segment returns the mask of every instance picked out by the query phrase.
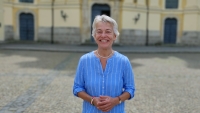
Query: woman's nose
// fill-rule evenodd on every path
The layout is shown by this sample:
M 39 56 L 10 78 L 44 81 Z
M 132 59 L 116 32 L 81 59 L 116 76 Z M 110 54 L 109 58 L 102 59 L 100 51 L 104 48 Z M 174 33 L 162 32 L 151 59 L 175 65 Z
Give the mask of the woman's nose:
M 105 37 L 106 35 L 106 33 L 104 31 L 102 34 L 102 37 Z

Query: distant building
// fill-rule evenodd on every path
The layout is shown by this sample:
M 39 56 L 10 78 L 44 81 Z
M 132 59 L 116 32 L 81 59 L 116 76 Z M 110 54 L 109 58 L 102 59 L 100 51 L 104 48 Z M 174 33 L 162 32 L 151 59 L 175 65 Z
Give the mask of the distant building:
M 70 44 L 74 44 L 95 43 L 91 35 L 91 25 L 93 20 L 96 15 L 106 14 L 106 15 L 110 16 L 116 20 L 119 26 L 120 37 L 116 41 L 115 43 L 123 45 L 156 45 L 165 44 L 188 45 L 200 45 L 200 0 L 56 0 L 53 2 L 55 0 L 4 0 L 3 6 L 4 8 L 4 16 L 0 16 L 0 18 L 4 17 L 5 32 L 4 37 L 4 41 L 9 40 L 19 40 L 42 41 L 61 43 Z M 0 14 L 2 14 L 1 10 Z
M 3 2 L 4 1 L 0 0 L 0 42 L 4 41 L 4 27 L 3 14 L 4 14 L 3 7 Z

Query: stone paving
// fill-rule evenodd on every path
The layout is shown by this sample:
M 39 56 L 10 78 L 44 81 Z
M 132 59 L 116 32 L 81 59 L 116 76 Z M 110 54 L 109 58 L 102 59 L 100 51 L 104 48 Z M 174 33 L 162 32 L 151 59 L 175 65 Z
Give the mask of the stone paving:
M 72 89 L 75 71 L 80 56 L 85 53 L 56 52 L 34 51 L 0 50 L 0 113 L 81 113 L 82 105 L 81 106 L 82 100 L 73 96 Z M 162 54 L 154 53 L 143 54 L 129 53 L 124 54 L 129 57 L 132 64 L 135 75 L 135 81 L 137 90 L 134 99 L 126 101 L 126 112 L 129 113 L 198 113 L 200 110 L 200 83 L 199 85 L 200 77 L 200 53 L 166 53 Z

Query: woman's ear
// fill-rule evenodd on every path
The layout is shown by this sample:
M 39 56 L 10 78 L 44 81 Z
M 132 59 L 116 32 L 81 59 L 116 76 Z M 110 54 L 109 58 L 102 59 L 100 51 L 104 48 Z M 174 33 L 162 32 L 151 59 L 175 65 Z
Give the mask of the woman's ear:
M 117 37 L 116 36 L 114 33 L 114 41 L 115 41 Z
M 94 34 L 93 38 L 96 43 L 96 39 Z

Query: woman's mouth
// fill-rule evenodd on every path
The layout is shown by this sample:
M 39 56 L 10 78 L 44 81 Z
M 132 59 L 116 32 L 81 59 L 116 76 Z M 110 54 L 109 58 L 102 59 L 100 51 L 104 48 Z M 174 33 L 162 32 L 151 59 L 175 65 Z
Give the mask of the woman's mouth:
M 99 40 L 104 43 L 105 43 L 109 41 L 110 40 L 104 40 L 106 39 L 102 40 Z

